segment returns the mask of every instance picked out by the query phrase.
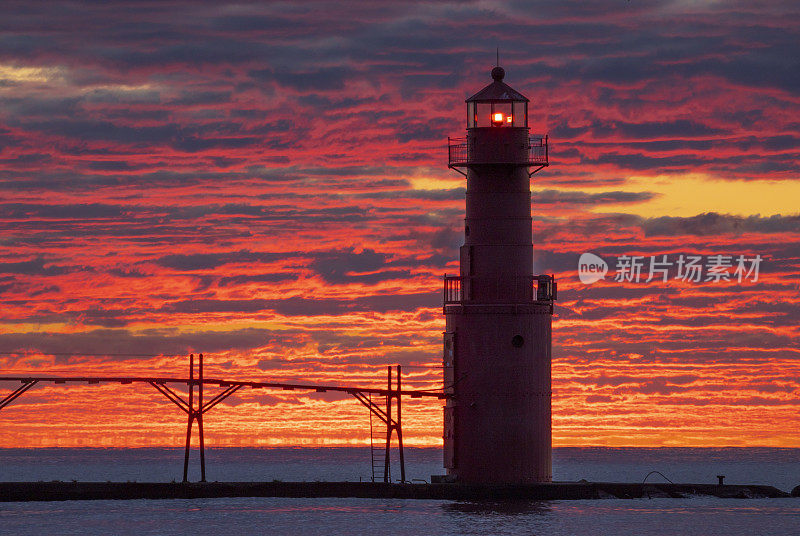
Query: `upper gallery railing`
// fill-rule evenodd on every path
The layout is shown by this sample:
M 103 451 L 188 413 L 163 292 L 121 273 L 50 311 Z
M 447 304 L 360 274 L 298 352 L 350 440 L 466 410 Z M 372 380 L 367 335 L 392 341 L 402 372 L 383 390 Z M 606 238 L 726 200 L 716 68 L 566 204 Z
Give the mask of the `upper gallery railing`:
M 448 167 L 457 167 L 482 164 L 483 163 L 498 163 L 496 162 L 482 162 L 472 154 L 473 152 L 466 138 L 448 138 Z M 549 162 L 548 140 L 548 136 L 530 136 L 528 139 L 528 146 L 527 159 L 510 163 L 526 166 L 548 166 Z

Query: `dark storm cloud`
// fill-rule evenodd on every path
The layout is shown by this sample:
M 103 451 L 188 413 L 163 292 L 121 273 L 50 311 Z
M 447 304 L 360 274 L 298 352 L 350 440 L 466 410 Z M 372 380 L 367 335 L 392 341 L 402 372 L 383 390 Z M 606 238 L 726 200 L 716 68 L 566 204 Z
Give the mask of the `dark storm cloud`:
M 79 355 L 89 353 L 94 354 L 176 354 L 181 355 L 199 351 L 208 353 L 236 349 L 250 349 L 266 345 L 268 341 L 275 339 L 290 341 L 295 337 L 291 332 L 277 332 L 269 330 L 252 328 L 222 332 L 201 332 L 186 334 L 170 330 L 152 330 L 135 333 L 122 329 L 101 329 L 86 331 L 79 333 L 26 333 L 0 334 L 0 352 L 27 351 L 40 351 L 46 354 L 56 354 L 75 353 Z M 68 357 L 58 357 L 58 361 L 69 361 Z M 131 359 L 128 357 L 115 357 L 111 355 L 111 359 Z
M 534 242 L 542 243 L 547 241 L 549 233 L 556 229 L 571 236 L 583 238 L 603 239 L 609 236 L 617 236 L 617 239 L 621 238 L 620 233 L 627 233 L 631 228 L 635 229 L 641 222 L 643 218 L 630 214 L 605 214 L 577 219 L 555 220 L 540 216 L 534 205 Z
M 412 199 L 436 201 L 450 201 L 463 200 L 467 189 L 463 188 L 457 188 L 442 190 L 396 190 L 382 191 L 363 193 L 349 195 L 348 197 L 355 199 Z
M 136 171 L 141 169 L 145 169 L 153 166 L 143 165 L 138 165 L 123 161 L 94 161 L 88 163 L 87 167 L 91 170 L 98 171 L 113 171 L 117 172 L 124 171 Z
M 135 268 L 115 268 L 107 270 L 109 274 L 119 277 L 128 278 L 144 278 L 152 276 Z
M 286 253 L 252 252 L 242 250 L 237 252 L 219 253 L 175 254 L 165 256 L 155 260 L 156 264 L 170 269 L 191 271 L 198 270 L 208 270 L 228 264 L 238 264 L 267 263 L 291 257 L 298 254 Z
M 56 265 L 42 257 L 38 257 L 33 259 L 25 261 L 11 262 L 0 263 L 0 274 L 15 274 L 26 275 L 53 276 L 62 275 L 81 268 L 80 267 Z
M 10 113 L 22 117 L 67 117 L 73 115 L 81 109 L 82 99 L 77 97 L 44 97 L 29 96 L 23 97 L 0 98 L 0 102 L 5 108 L 5 113 Z
M 310 333 L 311 338 L 318 343 L 318 348 L 321 353 L 339 353 L 367 348 L 376 348 L 381 346 L 398 347 L 409 347 L 415 343 L 430 342 L 439 338 L 437 333 L 437 338 L 430 337 L 431 341 L 427 341 L 416 334 L 410 335 L 399 333 L 392 333 L 376 335 L 368 334 L 351 335 L 338 330 L 317 330 Z
M 254 236 L 250 226 L 257 225 L 263 233 L 266 228 L 279 230 L 289 223 L 297 229 L 304 228 L 311 230 L 321 225 L 343 224 L 376 221 L 384 217 L 379 213 L 373 213 L 362 207 L 353 205 L 318 208 L 313 203 L 283 204 L 270 206 L 233 203 L 222 205 L 168 206 L 88 204 L 57 205 L 9 203 L 0 206 L 0 218 L 6 217 L 14 223 L 10 226 L 17 232 L 8 232 L 4 243 L 57 243 L 85 236 L 89 223 L 96 237 L 116 237 L 124 240 L 155 243 L 206 242 L 225 236 L 229 238 Z M 294 199 L 314 199 L 316 195 L 294 196 L 286 193 L 285 199 L 281 196 L 268 196 L 264 198 L 287 202 Z M 163 262 L 172 267 L 178 258 L 168 256 Z
M 370 248 L 355 254 L 354 248 L 348 250 L 336 251 L 317 255 L 309 266 L 322 276 L 328 282 L 337 284 L 352 281 L 359 281 L 358 275 L 354 277 L 353 272 L 373 272 L 383 268 L 389 257 L 387 254 L 378 253 Z
M 221 205 L 171 206 L 115 205 L 95 203 L 87 204 L 82 203 L 69 205 L 57 204 L 6 203 L 0 205 L 0 217 L 13 219 L 50 220 L 81 220 L 102 219 L 135 220 L 156 224 L 156 220 L 189 220 L 222 215 L 227 216 L 262 216 L 268 219 L 272 214 L 271 207 L 249 205 L 241 203 Z
M 217 104 L 230 101 L 233 94 L 231 91 L 183 91 L 180 96 L 166 103 L 166 104 L 176 106 L 190 106 L 202 104 Z
M 800 233 L 800 215 L 749 216 L 745 217 L 726 214 L 720 214 L 711 212 L 691 217 L 671 217 L 667 216 L 643 220 L 642 227 L 646 236 L 676 236 L 685 235 L 708 236 L 717 236 L 727 234 L 760 233 L 768 234 L 773 233 Z
M 773 301 L 761 301 L 737 309 L 735 313 L 696 313 L 692 318 L 670 313 L 677 310 L 707 311 L 715 307 L 722 309 L 735 297 L 744 301 L 755 292 L 748 287 L 738 292 L 729 288 L 726 296 L 720 300 L 694 298 L 700 304 L 691 304 L 692 299 L 681 299 L 678 290 L 657 285 L 641 285 L 645 288 L 635 289 L 606 286 L 597 287 L 594 292 L 583 289 L 571 289 L 568 294 L 570 302 L 574 301 L 574 305 L 556 307 L 556 311 L 560 319 L 587 322 L 610 320 L 626 316 L 630 311 L 629 307 L 615 305 L 615 300 L 636 299 L 645 302 L 637 308 L 640 314 L 657 317 L 650 322 L 668 329 L 699 328 L 706 330 L 713 327 L 723 328 L 743 315 L 751 315 L 759 320 L 758 324 L 762 326 L 790 328 L 800 320 L 800 306 L 793 304 L 787 305 L 777 304 Z M 761 342 L 751 341 L 754 347 L 763 347 L 765 339 Z M 754 291 L 760 294 L 764 291 Z
M 792 337 L 774 334 L 764 330 L 754 333 L 734 333 L 722 323 L 712 324 L 701 330 L 673 329 L 652 330 L 646 329 L 635 331 L 635 340 L 617 337 L 610 338 L 607 331 L 579 333 L 562 328 L 562 337 L 569 337 L 571 343 L 568 349 L 554 344 L 554 356 L 568 356 L 591 361 L 601 356 L 605 360 L 617 360 L 622 362 L 663 363 L 691 363 L 695 364 L 729 362 L 746 364 L 763 358 L 786 357 L 794 354 L 786 348 L 792 348 Z M 686 354 L 687 348 L 691 348 L 691 361 L 687 361 Z M 635 357 L 630 354 L 637 354 L 643 357 Z
M 800 147 L 800 137 L 793 135 L 782 135 L 776 136 L 767 137 L 761 140 L 753 139 L 753 143 L 762 145 L 766 149 L 775 151 L 792 150 L 798 150 Z
M 120 143 L 146 144 L 150 145 L 167 143 L 181 137 L 181 126 L 177 124 L 167 124 L 152 126 L 140 127 L 99 120 L 73 119 L 52 119 L 47 121 L 29 122 L 24 124 L 24 128 L 54 135 L 98 141 L 108 141 Z
M 634 153 L 628 154 L 613 153 L 609 154 L 605 154 L 595 157 L 581 157 L 581 164 L 587 165 L 611 164 L 617 167 L 625 169 L 638 171 L 660 169 L 658 170 L 669 169 L 676 172 L 682 170 L 689 171 L 707 162 L 703 156 L 686 155 L 665 157 L 646 156 L 642 154 Z
M 440 7 L 383 3 L 384 13 L 342 6 L 331 12 L 329 3 L 305 3 L 308 9 L 321 14 L 321 20 L 312 21 L 302 12 L 287 12 L 276 5 L 249 6 L 248 13 L 217 16 L 212 4 L 169 3 L 151 11 L 153 20 L 184 20 L 186 10 L 210 16 L 204 25 L 157 24 L 159 31 L 145 31 L 146 25 L 130 23 L 125 17 L 109 17 L 107 10 L 86 11 L 55 3 L 49 11 L 59 13 L 60 21 L 88 21 L 78 25 L 92 36 L 86 42 L 115 44 L 101 49 L 100 55 L 118 66 L 136 67 L 182 63 L 190 65 L 256 63 L 293 65 L 287 73 L 268 70 L 269 78 L 284 78 L 288 83 L 305 89 L 317 85 L 338 87 L 343 77 L 342 67 L 318 66 L 314 64 L 331 60 L 336 52 L 360 59 L 373 58 L 378 51 L 394 50 L 395 61 L 420 64 L 427 68 L 453 67 L 455 41 L 453 37 L 471 29 L 477 48 L 488 51 L 498 38 L 485 30 L 496 27 L 509 43 L 519 43 L 534 34 L 540 42 L 548 43 L 549 56 L 557 61 L 537 64 L 530 73 L 558 74 L 613 83 L 644 80 L 663 73 L 685 76 L 708 72 L 747 84 L 769 84 L 796 91 L 798 71 L 785 61 L 792 57 L 797 35 L 791 30 L 756 22 L 741 30 L 742 39 L 738 41 L 715 29 L 728 6 L 715 6 L 687 21 L 666 3 L 649 3 L 641 9 L 628 4 L 615 11 L 616 20 L 610 17 L 608 6 L 601 2 L 565 2 L 563 11 L 551 9 L 547 2 L 518 4 L 508 2 L 504 10 L 488 10 L 472 4 L 445 4 Z M 57 36 L 43 32 L 38 40 L 22 31 L 30 26 L 24 18 L 10 17 L 2 50 L 27 56 L 58 53 Z M 293 38 L 316 41 L 315 54 L 307 54 L 302 46 L 289 47 L 281 43 Z M 772 41 L 771 46 L 745 47 L 742 41 Z M 68 48 L 69 52 L 89 55 L 78 42 Z M 635 57 L 626 58 L 613 55 L 621 50 L 638 52 Z M 92 17 L 103 18 L 106 26 L 91 25 Z M 137 50 L 130 45 L 148 43 L 149 50 Z M 585 17 L 602 17 L 603 21 L 589 22 L 580 13 L 588 13 Z M 700 52 L 713 56 L 723 54 L 720 59 L 705 59 Z M 413 47 L 409 46 L 408 35 L 414 35 Z M 602 39 L 617 34 L 618 40 Z M 518 23 L 519 18 L 529 20 L 528 24 Z M 337 41 L 326 42 L 326 38 L 335 37 Z M 507 51 L 520 49 L 509 45 Z
M 15 219 L 33 218 L 54 219 L 89 219 L 112 218 L 121 218 L 131 211 L 131 207 L 95 203 L 89 204 L 62 205 L 26 204 L 16 203 L 0 204 L 0 217 Z
M 651 121 L 639 123 L 634 123 L 621 121 L 609 122 L 595 122 L 589 130 L 597 139 L 611 136 L 637 139 L 657 139 L 667 137 L 691 138 L 700 137 L 717 136 L 728 132 L 700 123 L 688 120 L 677 120 L 673 121 Z
M 253 146 L 264 143 L 263 139 L 252 137 L 226 138 L 203 138 L 192 136 L 188 137 L 184 137 L 173 141 L 169 144 L 176 149 L 191 153 L 201 152 L 210 149 L 226 149 L 243 148 Z
M 176 124 L 165 124 L 154 126 L 131 126 L 108 121 L 94 121 L 78 119 L 51 119 L 45 122 L 27 122 L 22 125 L 26 129 L 69 138 L 126 144 L 147 145 L 158 145 L 165 144 L 178 150 L 188 152 L 197 152 L 213 148 L 241 148 L 260 143 L 270 143 L 261 138 L 252 136 L 227 137 L 213 136 L 220 130 L 228 130 L 224 126 L 218 125 L 188 127 Z
M 445 138 L 447 134 L 446 127 L 435 123 L 409 123 L 401 125 L 397 130 L 397 138 L 399 142 L 404 143 L 416 140 L 441 140 Z
M 774 87 L 792 93 L 798 90 L 797 60 L 790 50 L 796 50 L 796 31 L 786 28 L 755 24 L 749 25 L 749 36 L 737 40 L 718 30 L 717 22 L 730 8 L 726 5 L 719 5 L 703 14 L 697 13 L 692 22 L 684 21 L 682 26 L 677 23 L 680 18 L 678 10 L 673 11 L 676 24 L 669 32 L 661 30 L 655 23 L 658 19 L 662 23 L 671 17 L 668 9 L 639 20 L 635 28 L 626 27 L 625 32 L 614 40 L 605 39 L 602 43 L 593 42 L 592 37 L 606 37 L 622 27 L 612 22 L 605 25 L 581 25 L 577 23 L 568 24 L 566 30 L 576 36 L 571 40 L 558 39 L 555 55 L 564 58 L 563 62 L 543 62 L 536 65 L 539 71 L 554 77 L 569 78 L 605 83 L 615 86 L 628 85 L 663 77 L 686 78 L 713 75 L 741 85 Z M 565 30 L 557 25 L 542 24 L 538 29 L 539 37 Z M 612 52 L 622 50 L 636 51 L 635 55 L 616 55 Z M 761 47 L 748 47 L 747 42 L 762 42 L 767 44 Z M 571 9 L 581 9 L 576 3 L 569 3 Z M 716 53 L 721 56 L 713 59 L 707 55 Z M 728 21 L 732 29 L 742 30 Z M 526 11 L 532 12 L 535 8 L 531 5 Z M 562 54 L 569 50 L 573 55 Z
M 313 91 L 324 91 L 339 90 L 344 88 L 346 79 L 351 77 L 354 73 L 348 69 L 338 67 L 334 68 L 317 69 L 312 71 L 300 72 L 284 69 L 277 71 L 266 69 L 250 71 L 249 75 L 258 81 L 270 81 L 302 92 Z
M 614 191 L 591 194 L 585 192 L 575 191 L 549 190 L 543 190 L 533 193 L 533 203 L 536 205 L 559 204 L 580 205 L 614 204 L 623 203 L 635 203 L 650 200 L 656 195 L 649 192 L 630 192 Z
M 296 280 L 298 274 L 286 272 L 274 272 L 268 274 L 235 276 L 223 277 L 219 279 L 218 284 L 221 287 L 245 285 L 251 283 L 275 283 Z
M 412 276 L 412 269 L 425 267 L 439 269 L 447 264 L 452 258 L 450 254 L 446 255 L 438 253 L 416 256 L 394 256 L 367 248 L 357 253 L 353 247 L 343 250 L 337 250 L 314 253 L 308 266 L 329 283 L 338 284 L 360 283 L 369 285 L 388 280 L 407 279 Z M 452 254 L 453 244 L 460 239 L 445 229 L 429 236 L 419 235 L 414 238 L 437 249 L 445 249 Z M 441 232 L 446 232 L 443 238 Z
M 125 48 L 137 43 L 147 43 L 147 54 L 164 62 L 193 50 L 189 65 L 206 62 L 228 69 L 243 62 L 248 65 L 224 73 L 234 79 L 243 72 L 260 74 L 261 86 L 279 85 L 306 93 L 316 89 L 327 92 L 310 100 L 307 94 L 291 108 L 305 118 L 308 102 L 332 111 L 371 101 L 386 103 L 367 111 L 347 110 L 349 117 L 381 118 L 394 103 L 385 91 L 374 96 L 330 95 L 326 93 L 348 93 L 348 80 L 372 80 L 375 87 L 399 78 L 405 99 L 420 91 L 456 87 L 465 75 L 464 64 L 470 64 L 442 27 L 499 28 L 510 42 L 523 41 L 535 27 L 536 35 L 551 42 L 547 63 L 513 52 L 509 55 L 523 79 L 547 77 L 546 84 L 568 83 L 586 75 L 614 84 L 631 77 L 649 89 L 651 84 L 669 88 L 670 77 L 702 77 L 715 71 L 703 65 L 692 72 L 685 69 L 699 62 L 698 57 L 716 50 L 728 63 L 754 52 L 715 31 L 716 17 L 697 15 L 698 22 L 669 33 L 653 25 L 652 15 L 681 17 L 654 5 L 641 11 L 627 8 L 621 19 L 590 23 L 570 17 L 557 21 L 542 19 L 539 6 L 518 7 L 523 23 L 499 10 L 492 11 L 469 5 L 447 5 L 439 9 L 415 6 L 412 18 L 402 4 L 385 4 L 387 12 L 379 15 L 382 24 L 372 24 L 378 14 L 349 9 L 338 11 L 313 25 L 319 31 L 309 32 L 310 21 L 300 12 L 286 14 L 276 8 L 249 6 L 251 14 L 215 17 L 233 32 L 238 22 L 251 29 L 263 25 L 264 31 L 238 36 L 244 43 L 228 57 L 232 36 L 209 29 L 216 25 L 187 25 L 159 23 L 159 31 L 141 32 L 142 24 L 119 20 L 119 30 L 97 35 L 97 39 L 113 41 L 116 67 L 121 64 Z M 598 139 L 651 138 L 668 143 L 682 142 L 687 152 L 703 150 L 704 146 L 666 138 L 722 137 L 729 134 L 731 129 L 698 120 L 668 118 L 631 120 L 629 112 L 622 118 L 591 118 L 587 127 L 569 127 L 562 113 L 553 112 L 554 136 L 568 137 L 575 132 L 588 132 Z M 259 146 L 291 151 L 303 137 L 258 139 L 259 129 L 242 127 L 238 136 L 223 135 L 228 131 L 195 133 L 184 124 L 180 133 L 159 132 L 154 125 L 85 125 L 88 138 L 100 141 L 93 130 L 121 143 L 135 143 L 143 135 L 150 135 L 178 150 L 193 153 L 219 149 L 253 149 Z M 708 159 L 675 155 L 663 160 L 638 154 L 670 148 L 641 142 L 634 155 L 616 154 L 583 158 L 583 162 L 640 170 L 657 165 L 675 170 L 708 163 Z M 421 123 L 394 109 L 399 120 L 394 123 L 394 139 L 406 142 L 443 138 L 450 127 L 435 121 Z M 775 52 L 759 47 L 760 60 L 779 59 L 794 36 L 789 30 L 767 33 L 768 24 L 749 26 L 746 38 L 763 41 L 770 37 L 778 41 Z M 194 92 L 202 102 L 226 101 L 230 88 L 203 89 L 183 90 L 170 103 L 177 106 L 195 104 L 187 95 Z M 623 98 L 606 87 L 601 99 L 624 109 L 646 105 L 646 92 Z M 319 36 L 315 43 L 292 46 L 281 44 L 287 37 L 312 34 Z M 763 164 L 747 169 L 761 172 L 797 170 L 790 159 L 778 167 Z M 181 3 L 164 6 L 159 13 L 171 15 L 162 20 L 172 20 L 188 7 Z M 220 113 L 245 119 L 254 115 L 233 105 Z M 274 37 L 274 21 L 284 19 L 296 21 Z M 428 47 L 425 53 L 406 44 L 409 33 L 415 34 L 417 48 Z M 393 61 L 388 63 L 374 50 L 390 49 Z M 741 168 L 732 160 L 717 168 L 729 171 Z M 64 5 L 60 10 L 69 18 L 77 18 L 77 12 Z M 627 18 L 646 15 L 639 25 L 630 25 Z M 214 13 L 213 6 L 200 4 L 199 12 Z M 636 50 L 635 56 L 620 58 L 621 52 Z M 575 2 L 572 7 L 577 11 L 586 7 Z M 82 137 L 72 128 L 67 128 L 78 140 Z M 205 54 L 206 49 L 216 49 L 217 54 Z M 253 110 L 255 114 L 270 115 L 263 110 Z M 296 132 L 303 120 L 292 125 Z M 489 40 L 479 31 L 477 38 Z M 619 40 L 607 39 L 616 33 Z
M 353 312 L 373 311 L 379 313 L 386 313 L 392 311 L 414 311 L 420 308 L 436 307 L 440 305 L 440 294 L 436 292 L 426 293 L 391 295 L 379 295 L 348 299 L 335 299 L 294 297 L 283 299 L 230 300 L 196 299 L 168 303 L 162 308 L 162 312 L 195 314 L 202 313 L 254 313 L 272 311 L 287 316 L 303 316 L 338 315 Z
M 717 237 L 755 233 L 766 235 L 778 233 L 800 233 L 800 215 L 742 216 L 710 212 L 688 217 L 678 217 L 666 216 L 654 218 L 648 218 L 627 214 L 605 214 L 562 222 L 544 220 L 540 223 L 535 221 L 534 242 L 545 242 L 552 228 L 575 236 L 586 237 L 608 235 L 616 235 L 618 239 L 625 237 L 628 232 L 632 243 L 638 242 L 638 233 L 639 229 L 646 237 L 673 236 L 698 236 Z M 578 253 L 554 252 L 537 249 L 537 253 L 547 258 L 547 265 L 561 266 Z M 604 251 L 610 254 L 617 254 L 630 253 L 631 244 L 621 246 L 606 244 Z M 772 244 L 768 247 L 779 256 L 791 256 L 797 253 L 791 245 L 787 246 L 791 250 L 777 251 L 781 244 Z M 658 246 L 638 244 L 636 250 L 657 252 Z M 751 250 L 764 246 L 756 240 L 756 243 L 740 245 L 743 249 Z M 609 202 L 618 203 L 612 197 Z

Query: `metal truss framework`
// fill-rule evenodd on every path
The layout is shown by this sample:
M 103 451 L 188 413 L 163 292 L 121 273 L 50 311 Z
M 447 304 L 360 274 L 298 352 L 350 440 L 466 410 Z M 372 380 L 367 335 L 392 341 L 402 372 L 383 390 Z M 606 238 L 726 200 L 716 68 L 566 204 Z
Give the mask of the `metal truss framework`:
M 203 415 L 240 389 L 247 387 L 320 392 L 343 392 L 352 395 L 386 426 L 385 461 L 383 481 L 390 482 L 390 450 L 392 435 L 396 433 L 401 474 L 400 481 L 406 482 L 402 433 L 402 397 L 445 399 L 448 395 L 442 392 L 423 390 L 401 390 L 401 366 L 389 367 L 387 389 L 346 386 L 315 385 L 288 383 L 205 379 L 203 372 L 203 354 L 198 355 L 197 377 L 195 379 L 195 361 L 193 353 L 189 357 L 189 378 L 151 377 L 126 377 L 106 376 L 102 377 L 72 376 L 53 377 L 43 376 L 0 376 L 0 381 L 21 382 L 21 386 L 0 400 L 0 411 L 33 387 L 40 383 L 64 384 L 69 382 L 93 384 L 106 383 L 117 383 L 123 385 L 138 383 L 151 385 L 187 415 L 187 423 L 183 475 L 183 482 L 188 482 L 188 472 L 191 438 L 193 423 L 197 422 L 200 456 L 201 482 L 206 482 L 203 422 Z M 223 389 L 204 403 L 204 389 L 206 385 Z M 168 384 L 185 384 L 188 389 L 188 400 L 171 388 Z M 372 400 L 372 396 L 385 397 L 385 408 Z M 396 382 L 392 380 L 392 368 L 396 370 Z

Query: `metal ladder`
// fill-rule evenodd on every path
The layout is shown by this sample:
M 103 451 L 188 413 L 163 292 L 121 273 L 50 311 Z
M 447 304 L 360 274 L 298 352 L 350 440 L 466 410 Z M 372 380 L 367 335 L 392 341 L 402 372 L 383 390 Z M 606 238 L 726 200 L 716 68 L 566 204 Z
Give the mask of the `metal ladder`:
M 387 432 L 385 423 L 370 411 L 370 444 L 371 454 L 372 482 L 391 482 L 391 467 L 387 464 L 386 441 Z M 370 393 L 369 398 L 371 403 L 381 410 L 385 412 L 387 408 L 386 397 L 378 396 L 374 401 Z

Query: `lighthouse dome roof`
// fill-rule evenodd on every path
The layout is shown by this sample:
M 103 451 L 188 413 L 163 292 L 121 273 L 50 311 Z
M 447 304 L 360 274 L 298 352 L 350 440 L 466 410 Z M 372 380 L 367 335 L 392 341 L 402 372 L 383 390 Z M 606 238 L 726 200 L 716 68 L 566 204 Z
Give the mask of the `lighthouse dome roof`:
M 491 74 L 494 81 L 490 84 L 466 100 L 465 102 L 481 102 L 504 101 L 522 101 L 529 102 L 529 99 L 502 81 L 506 72 L 500 67 L 495 67 Z

